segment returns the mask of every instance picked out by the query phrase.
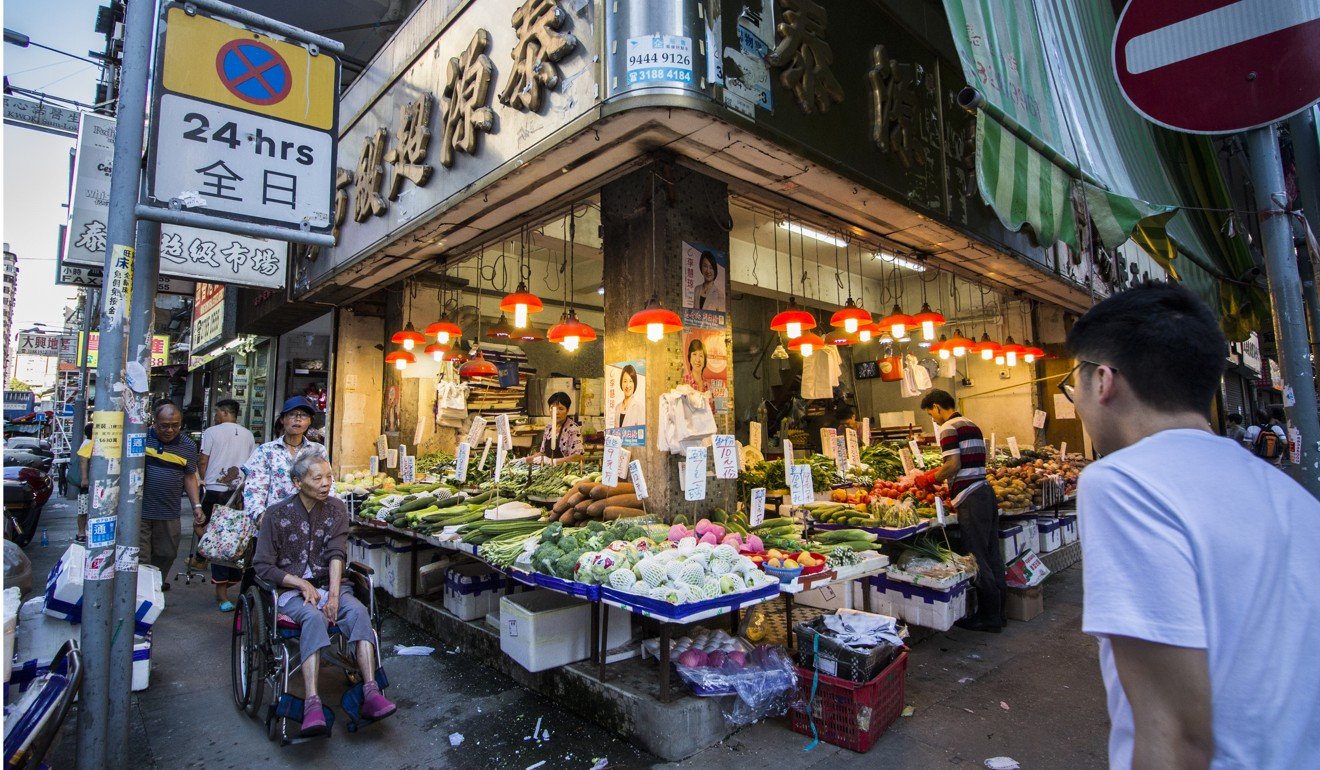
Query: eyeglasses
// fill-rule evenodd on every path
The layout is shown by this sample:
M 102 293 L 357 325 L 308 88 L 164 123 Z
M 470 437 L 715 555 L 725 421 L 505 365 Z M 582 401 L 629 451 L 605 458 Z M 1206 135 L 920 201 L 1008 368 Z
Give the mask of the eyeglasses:
M 1088 365 L 1097 367 L 1109 365 L 1083 360 L 1078 362 L 1058 384 L 1058 389 L 1070 403 L 1076 403 L 1074 399 L 1076 388 L 1071 382 L 1075 374 L 1079 371 L 1081 367 Z M 1118 373 L 1117 367 L 1108 366 L 1113 372 Z

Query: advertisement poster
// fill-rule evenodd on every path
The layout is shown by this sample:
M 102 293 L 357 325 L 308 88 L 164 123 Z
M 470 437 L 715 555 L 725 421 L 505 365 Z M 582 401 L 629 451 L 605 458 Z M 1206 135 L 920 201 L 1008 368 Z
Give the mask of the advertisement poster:
M 682 348 L 684 355 L 684 382 L 698 391 L 706 394 L 715 413 L 725 413 L 729 411 L 728 371 L 730 360 L 726 333 L 720 330 L 689 329 L 683 332 Z
M 684 242 L 682 251 L 683 265 L 682 317 L 686 327 L 709 329 L 722 329 L 726 327 L 728 306 L 729 262 L 727 253 Z
M 644 446 L 646 442 L 646 386 L 645 365 L 642 360 L 606 364 L 605 369 L 605 424 L 607 436 L 620 436 L 623 446 Z

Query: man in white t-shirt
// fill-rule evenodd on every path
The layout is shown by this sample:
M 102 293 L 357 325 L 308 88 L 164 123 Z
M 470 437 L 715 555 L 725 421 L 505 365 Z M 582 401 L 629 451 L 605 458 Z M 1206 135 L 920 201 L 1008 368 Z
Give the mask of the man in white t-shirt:
M 1314 572 L 1320 545 L 1320 503 L 1284 473 L 1209 429 L 1210 406 L 1225 368 L 1226 341 L 1212 312 L 1186 289 L 1176 284 L 1146 283 L 1100 303 L 1078 320 L 1067 337 L 1076 365 L 1059 387 L 1075 406 L 1102 458 L 1082 472 L 1078 497 L 1085 589 L 1083 631 L 1097 637 L 1111 720 L 1110 763 L 1113 768 L 1301 768 L 1320 764 L 1320 591 Z
M 217 401 L 213 425 L 202 433 L 198 471 L 202 478 L 205 492 L 202 501 L 204 522 L 194 528 L 195 536 L 194 543 L 209 524 L 215 505 L 229 500 L 242 477 L 241 468 L 254 451 L 256 445 L 252 432 L 237 422 L 241 404 L 231 398 Z M 227 596 L 229 587 L 241 581 L 242 572 L 235 568 L 212 564 L 211 569 L 218 608 L 223 612 L 233 611 L 234 605 Z

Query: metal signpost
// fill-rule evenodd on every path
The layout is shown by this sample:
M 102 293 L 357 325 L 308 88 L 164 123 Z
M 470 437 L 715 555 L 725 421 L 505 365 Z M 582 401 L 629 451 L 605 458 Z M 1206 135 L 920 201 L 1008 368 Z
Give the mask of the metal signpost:
M 84 575 L 82 641 L 85 671 L 78 727 L 79 768 L 129 766 L 129 702 L 139 553 L 138 536 L 145 459 L 140 450 L 149 410 L 148 379 L 152 356 L 150 316 L 160 259 L 169 245 L 161 243 L 161 223 L 323 246 L 333 245 L 330 223 L 339 84 L 338 43 L 214 0 L 165 5 L 161 18 L 145 201 L 141 197 L 142 132 L 128 129 L 114 137 L 103 241 L 103 283 L 91 476 L 91 518 Z M 156 3 L 132 2 L 127 7 L 117 120 L 127 127 L 145 124 Z M 235 271 L 252 256 L 237 250 L 226 258 Z
M 1131 0 L 1118 21 L 1112 59 L 1118 84 L 1131 106 L 1151 121 L 1177 131 L 1211 134 L 1246 132 L 1276 337 L 1284 379 L 1284 402 L 1291 424 L 1301 432 L 1301 461 L 1289 467 L 1296 480 L 1320 498 L 1320 423 L 1296 251 L 1292 237 L 1275 123 L 1320 101 L 1320 0 L 1277 2 L 1266 0 Z

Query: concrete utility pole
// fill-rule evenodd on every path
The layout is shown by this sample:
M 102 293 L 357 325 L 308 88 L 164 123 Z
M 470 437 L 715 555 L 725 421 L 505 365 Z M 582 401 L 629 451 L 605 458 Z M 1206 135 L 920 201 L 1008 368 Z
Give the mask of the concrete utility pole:
M 138 545 L 146 455 L 134 447 L 137 441 L 145 448 L 155 308 L 154 298 L 159 269 L 160 223 L 140 219 L 137 224 L 137 248 L 132 290 L 134 309 L 130 319 L 126 357 L 126 386 L 141 408 L 128 410 L 125 417 L 124 434 L 128 449 L 122 461 L 116 536 L 119 554 Z M 129 718 L 132 681 L 134 635 L 132 631 L 136 619 L 138 560 L 126 558 L 116 565 L 112 619 L 115 628 L 123 629 L 112 637 L 110 651 L 108 743 L 109 767 L 128 767 L 131 763 L 129 752 L 130 722 Z
M 1300 431 L 1301 461 L 1288 469 L 1294 478 L 1316 497 L 1320 498 L 1320 418 L 1318 414 L 1314 370 L 1310 355 L 1307 318 L 1303 305 L 1302 288 L 1290 221 L 1285 209 L 1287 198 L 1275 125 L 1247 131 L 1255 205 L 1260 217 L 1260 231 L 1273 312 L 1274 331 L 1284 380 L 1284 403 L 1291 425 Z
M 139 196 L 143 142 L 155 2 L 135 0 L 127 5 L 117 128 L 107 224 L 107 249 L 104 263 L 94 423 L 95 448 L 91 464 L 91 506 L 84 580 L 81 638 L 84 672 L 78 722 L 78 768 L 98 769 L 111 766 L 109 738 L 122 742 L 127 736 L 109 736 L 110 649 L 114 640 L 125 634 L 131 647 L 133 623 L 111 627 L 113 581 L 117 569 L 131 568 L 136 579 L 137 539 L 116 553 L 114 534 L 117 521 L 125 415 L 144 408 L 146 396 L 133 393 L 125 381 L 124 361 L 125 337 L 133 311 L 140 311 L 153 295 L 132 296 L 136 227 L 134 211 Z

